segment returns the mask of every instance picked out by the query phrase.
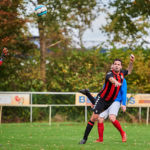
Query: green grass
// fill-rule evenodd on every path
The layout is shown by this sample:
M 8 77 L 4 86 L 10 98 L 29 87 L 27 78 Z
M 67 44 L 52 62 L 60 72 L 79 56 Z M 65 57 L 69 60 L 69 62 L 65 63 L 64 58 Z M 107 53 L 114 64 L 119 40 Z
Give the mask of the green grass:
M 110 123 L 105 123 L 104 139 L 104 143 L 94 143 L 93 141 L 98 138 L 97 130 L 97 126 L 94 127 L 92 131 L 86 144 L 84 145 L 79 145 L 78 142 L 82 139 L 86 124 L 82 123 L 52 123 L 52 126 L 49 126 L 48 123 L 32 123 L 34 124 L 27 123 L 24 123 L 20 124 L 4 124 L 0 125 L 0 150 L 150 150 L 150 126 L 143 125 L 137 124 L 122 124 L 123 129 L 126 131 L 127 135 L 127 140 L 126 144 L 121 142 L 121 137 L 119 133 L 114 126 Z

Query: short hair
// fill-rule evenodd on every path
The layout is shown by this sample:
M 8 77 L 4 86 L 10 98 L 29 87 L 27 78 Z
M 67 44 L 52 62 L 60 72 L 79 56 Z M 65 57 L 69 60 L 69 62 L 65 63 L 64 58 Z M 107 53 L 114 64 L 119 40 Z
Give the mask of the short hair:
M 120 61 L 122 66 L 122 61 L 121 60 L 117 58 L 117 60 L 116 58 L 113 62 L 114 65 L 115 61 Z

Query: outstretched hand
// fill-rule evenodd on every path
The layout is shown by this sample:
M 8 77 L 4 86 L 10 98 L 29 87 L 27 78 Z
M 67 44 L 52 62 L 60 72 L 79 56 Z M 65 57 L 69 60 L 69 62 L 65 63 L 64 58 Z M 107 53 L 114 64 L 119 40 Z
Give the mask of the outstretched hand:
M 121 105 L 121 108 L 124 113 L 126 110 L 126 106 L 125 105 Z
M 133 62 L 135 61 L 135 57 L 132 53 L 130 56 L 130 61 Z
M 121 86 L 122 84 L 117 81 L 114 83 L 115 87 Z
M 8 54 L 8 49 L 7 48 L 3 48 L 2 55 L 2 56 L 6 57 Z
M 115 87 L 121 86 L 122 84 L 117 81 L 117 80 L 112 77 L 110 77 L 109 80 L 111 83 L 115 85 Z

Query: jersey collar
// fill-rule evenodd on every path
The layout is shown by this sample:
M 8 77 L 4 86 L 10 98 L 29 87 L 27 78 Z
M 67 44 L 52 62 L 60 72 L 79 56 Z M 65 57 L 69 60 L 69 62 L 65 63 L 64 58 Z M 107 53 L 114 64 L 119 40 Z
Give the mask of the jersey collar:
M 116 72 L 112 70 L 113 73 L 117 75 L 121 74 L 119 73 L 121 72 L 116 73 Z

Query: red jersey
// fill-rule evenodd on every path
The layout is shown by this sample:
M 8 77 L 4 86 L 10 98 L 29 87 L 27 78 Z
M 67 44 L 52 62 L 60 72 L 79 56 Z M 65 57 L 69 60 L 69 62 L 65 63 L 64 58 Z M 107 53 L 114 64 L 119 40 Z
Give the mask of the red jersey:
M 0 67 L 2 65 L 3 61 L 1 59 L 0 62 Z
M 120 86 L 116 87 L 115 86 L 115 85 L 110 82 L 109 79 L 111 77 L 112 77 L 118 81 L 118 82 L 122 84 L 124 77 L 124 76 L 128 74 L 128 71 L 127 70 L 123 70 L 119 73 L 116 73 L 113 71 L 108 72 L 106 76 L 105 82 L 105 86 L 104 87 L 100 92 L 99 94 L 101 98 L 105 99 L 107 101 L 111 101 L 115 100 L 119 92 L 120 88 Z

